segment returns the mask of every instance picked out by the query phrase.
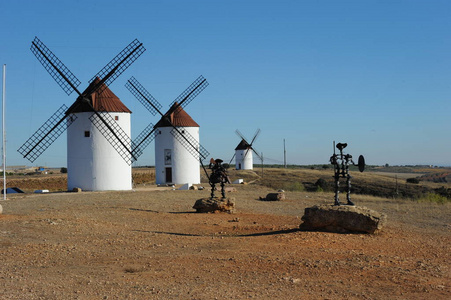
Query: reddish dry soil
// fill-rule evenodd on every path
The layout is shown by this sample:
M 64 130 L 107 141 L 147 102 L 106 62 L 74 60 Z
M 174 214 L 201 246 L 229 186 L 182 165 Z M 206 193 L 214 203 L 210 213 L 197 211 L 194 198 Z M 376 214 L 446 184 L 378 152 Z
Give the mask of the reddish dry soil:
M 355 196 L 356 204 L 388 214 L 388 224 L 377 234 L 341 234 L 321 232 L 307 232 L 298 230 L 305 207 L 332 202 L 332 194 L 297 192 L 287 193 L 287 200 L 278 202 L 266 202 L 256 200 L 270 191 L 260 187 L 239 185 L 238 192 L 229 195 L 236 199 L 237 213 L 197 214 L 191 207 L 197 199 L 208 196 L 209 191 L 183 191 L 143 189 L 127 192 L 96 192 L 11 195 L 9 200 L 0 202 L 4 211 L 0 218 L 0 294 L 3 299 L 284 299 L 450 299 L 450 206 Z

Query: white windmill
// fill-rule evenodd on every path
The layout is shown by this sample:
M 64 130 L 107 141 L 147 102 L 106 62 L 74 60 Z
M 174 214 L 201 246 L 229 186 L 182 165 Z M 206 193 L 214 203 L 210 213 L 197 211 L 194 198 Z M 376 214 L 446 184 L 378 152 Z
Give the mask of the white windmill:
M 232 158 L 230 162 L 235 158 L 236 170 L 253 170 L 253 151 L 262 161 L 262 157 L 258 153 L 253 146 L 253 144 L 260 133 L 260 129 L 257 129 L 256 133 L 255 133 L 253 138 L 250 143 L 247 140 L 241 133 L 239 130 L 236 130 L 236 134 L 242 139 L 235 149 L 235 153 Z
M 127 83 L 126 86 L 135 97 L 154 115 L 157 113 L 162 117 L 156 125 L 151 124 L 147 126 L 134 142 L 133 152 L 141 152 L 155 138 L 155 162 L 156 184 L 196 184 L 200 183 L 200 164 L 209 154 L 207 150 L 199 144 L 199 126 L 186 112 L 183 108 L 188 104 L 204 89 L 209 85 L 204 77 L 200 76 L 179 96 L 170 104 L 170 108 L 164 115 L 160 110 L 162 106 L 133 76 Z
M 69 96 L 74 90 L 79 96 L 69 109 L 66 105 L 61 106 L 18 150 L 23 156 L 33 162 L 68 128 L 67 136 L 68 190 L 78 187 L 84 190 L 128 190 L 132 188 L 131 169 L 131 163 L 137 158 L 138 154 L 132 152 L 132 146 L 130 138 L 130 116 L 131 112 L 107 86 L 111 83 L 135 61 L 145 50 L 142 44 L 138 40 L 134 40 L 90 80 L 90 84 L 82 94 L 78 91 L 77 86 L 81 83 L 55 55 L 36 37 L 32 43 L 31 50 L 44 67 L 65 92 Z

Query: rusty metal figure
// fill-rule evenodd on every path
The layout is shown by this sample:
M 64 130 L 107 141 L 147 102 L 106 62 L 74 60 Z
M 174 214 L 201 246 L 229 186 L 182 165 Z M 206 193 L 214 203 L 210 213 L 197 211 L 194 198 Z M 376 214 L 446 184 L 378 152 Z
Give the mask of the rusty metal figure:
M 231 183 L 227 173 L 227 164 L 222 164 L 223 160 L 219 159 L 214 160 L 216 159 L 211 158 L 209 166 L 209 169 L 211 169 L 211 174 L 209 177 L 209 181 L 211 188 L 211 198 L 214 198 L 215 185 L 219 183 L 221 187 L 221 192 L 222 198 L 226 198 L 225 195 L 225 185 L 226 183 L 230 184 Z
M 347 147 L 347 143 L 337 143 L 336 148 L 340 150 L 340 154 L 335 154 L 335 141 L 334 144 L 334 154 L 330 158 L 330 163 L 334 165 L 335 194 L 334 201 L 334 205 L 341 205 L 339 198 L 339 181 L 340 177 L 346 178 L 347 205 L 355 205 L 351 200 L 350 193 L 351 195 L 351 180 L 352 176 L 350 176 L 349 171 L 349 163 L 356 165 L 352 159 L 352 155 L 348 154 L 343 154 L 343 149 Z M 360 154 L 357 166 L 358 166 L 360 172 L 364 172 L 365 164 L 364 157 Z

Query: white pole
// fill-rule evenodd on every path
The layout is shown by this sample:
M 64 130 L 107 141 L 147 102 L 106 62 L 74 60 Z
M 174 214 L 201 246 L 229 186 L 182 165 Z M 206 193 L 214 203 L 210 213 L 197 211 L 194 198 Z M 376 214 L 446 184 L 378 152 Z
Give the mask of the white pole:
M 3 67 L 3 80 L 2 101 L 2 142 L 3 162 L 3 200 L 6 200 L 6 193 L 7 195 L 6 186 L 6 148 L 5 127 L 5 109 L 6 89 L 6 64 L 4 64 Z

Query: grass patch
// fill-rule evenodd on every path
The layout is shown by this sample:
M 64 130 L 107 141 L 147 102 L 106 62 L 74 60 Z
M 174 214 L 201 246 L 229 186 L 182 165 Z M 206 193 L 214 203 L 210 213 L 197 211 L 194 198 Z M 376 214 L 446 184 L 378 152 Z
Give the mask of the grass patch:
M 419 202 L 429 202 L 434 203 L 443 204 L 451 202 L 451 199 L 444 196 L 440 195 L 436 193 L 427 193 L 426 195 L 418 199 Z
M 284 184 L 283 185 L 283 190 L 296 192 L 300 192 L 305 191 L 305 189 L 304 185 L 300 182 L 288 182 Z

